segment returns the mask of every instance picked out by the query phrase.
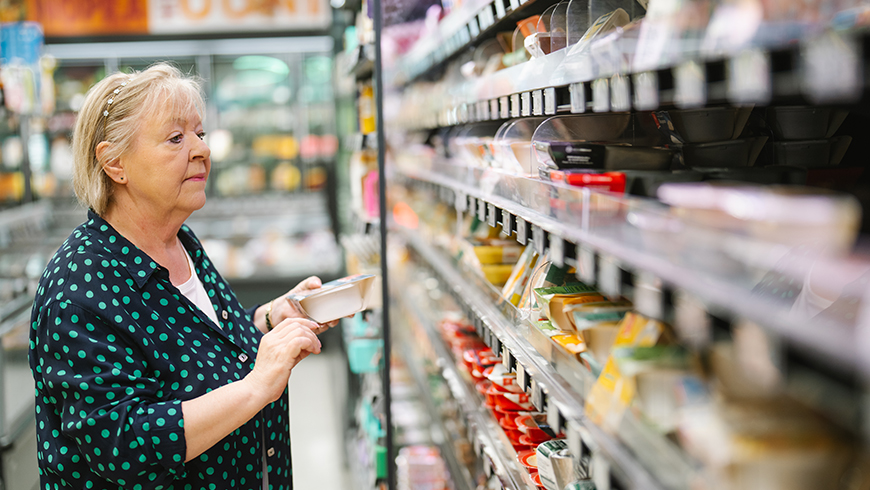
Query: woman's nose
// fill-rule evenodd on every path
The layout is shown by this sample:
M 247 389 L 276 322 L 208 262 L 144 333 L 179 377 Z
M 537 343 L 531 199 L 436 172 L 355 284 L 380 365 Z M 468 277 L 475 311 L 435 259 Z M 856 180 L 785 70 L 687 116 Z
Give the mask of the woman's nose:
M 210 155 L 210 150 L 206 142 L 197 135 L 194 142 L 194 146 L 191 152 L 191 159 L 199 157 L 206 159 L 208 159 Z

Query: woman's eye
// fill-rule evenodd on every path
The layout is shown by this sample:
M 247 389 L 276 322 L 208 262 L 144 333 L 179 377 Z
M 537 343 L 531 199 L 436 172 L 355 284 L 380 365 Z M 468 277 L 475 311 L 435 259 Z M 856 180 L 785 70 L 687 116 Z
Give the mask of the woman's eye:
M 176 135 L 170 138 L 169 141 L 173 143 L 180 143 L 182 140 L 182 135 L 180 134 L 178 135 Z
M 204 140 L 205 137 L 207 133 L 205 131 L 201 131 L 203 132 L 197 133 L 197 136 L 200 138 L 198 139 Z

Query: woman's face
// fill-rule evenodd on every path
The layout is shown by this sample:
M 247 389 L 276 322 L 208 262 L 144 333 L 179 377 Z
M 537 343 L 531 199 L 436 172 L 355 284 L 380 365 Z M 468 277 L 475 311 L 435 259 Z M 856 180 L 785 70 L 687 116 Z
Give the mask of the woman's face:
M 186 114 L 167 115 L 158 113 L 142 120 L 138 135 L 129 153 L 120 159 L 126 176 L 126 189 L 138 206 L 150 206 L 158 215 L 180 211 L 189 214 L 205 205 L 205 188 L 211 165 L 209 148 L 203 140 L 204 134 L 201 118 L 195 109 Z

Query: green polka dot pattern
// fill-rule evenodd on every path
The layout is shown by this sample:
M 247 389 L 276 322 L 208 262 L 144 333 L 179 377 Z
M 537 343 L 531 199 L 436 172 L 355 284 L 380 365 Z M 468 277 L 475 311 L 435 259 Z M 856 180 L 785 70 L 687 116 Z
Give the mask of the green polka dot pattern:
M 260 490 L 262 486 L 262 453 L 267 451 L 270 489 L 292 489 L 287 394 L 197 458 L 184 463 L 186 450 L 181 402 L 243 378 L 253 367 L 261 334 L 251 322 L 251 311 L 245 311 L 224 279 L 217 272 L 193 233 L 185 225 L 178 235 L 189 254 L 222 323 L 219 328 L 171 284 L 168 272 L 91 211 L 86 222 L 74 231 L 50 261 L 39 283 L 31 319 L 30 366 L 36 382 L 36 414 L 40 489 L 133 489 L 174 490 L 207 488 Z

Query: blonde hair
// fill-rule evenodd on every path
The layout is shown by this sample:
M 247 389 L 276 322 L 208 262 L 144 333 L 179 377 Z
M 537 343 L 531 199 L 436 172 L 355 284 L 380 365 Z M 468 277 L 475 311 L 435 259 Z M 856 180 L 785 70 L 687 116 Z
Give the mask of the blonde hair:
M 74 156 L 73 187 L 78 200 L 102 216 L 111 204 L 113 183 L 104 170 L 105 165 L 132 150 L 142 123 L 156 115 L 169 117 L 195 110 L 203 117 L 205 104 L 200 79 L 183 74 L 177 67 L 160 62 L 140 72 L 116 73 L 108 76 L 93 86 L 88 92 L 77 118 L 72 143 Z M 98 159 L 96 153 L 97 147 L 103 141 L 111 143 Z

